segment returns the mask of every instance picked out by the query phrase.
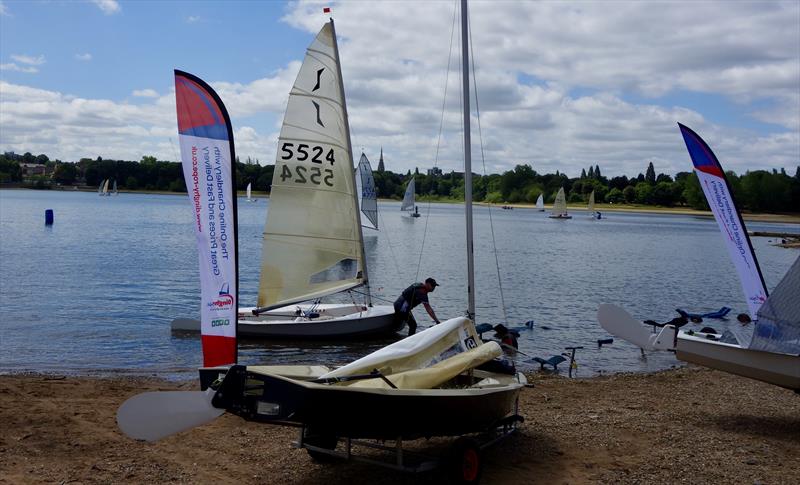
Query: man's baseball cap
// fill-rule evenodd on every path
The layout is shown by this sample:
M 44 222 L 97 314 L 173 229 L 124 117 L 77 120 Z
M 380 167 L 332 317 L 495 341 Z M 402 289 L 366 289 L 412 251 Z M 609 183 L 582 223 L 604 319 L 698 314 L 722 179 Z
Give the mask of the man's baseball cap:
M 425 281 L 425 282 L 435 288 L 437 286 L 439 286 L 435 279 L 431 278 L 427 278 Z

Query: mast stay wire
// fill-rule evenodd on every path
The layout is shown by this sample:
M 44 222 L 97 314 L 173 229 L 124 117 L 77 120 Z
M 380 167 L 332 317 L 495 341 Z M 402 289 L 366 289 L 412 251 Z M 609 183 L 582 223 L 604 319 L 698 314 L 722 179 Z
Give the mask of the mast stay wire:
M 472 30 L 468 24 L 468 32 L 470 43 L 470 48 L 472 75 L 473 87 L 477 122 L 479 134 L 479 140 L 484 178 L 487 174 L 485 159 L 484 148 L 480 118 L 479 99 L 477 87 L 475 63 L 474 44 L 472 37 Z M 491 235 L 497 275 L 498 285 L 500 296 L 504 322 L 508 327 L 508 318 L 503 289 L 496 241 L 492 215 L 492 206 L 490 202 L 487 207 L 489 216 Z
M 447 65 L 443 99 L 440 120 L 440 125 L 438 134 L 433 167 L 436 168 L 438 165 L 438 160 L 441 143 L 447 95 L 447 90 L 449 82 L 449 77 L 453 48 L 453 41 L 455 30 L 458 0 L 454 0 L 453 20 L 452 21 L 450 42 Z M 426 207 L 426 212 L 425 223 L 423 231 L 423 237 L 418 260 L 414 281 L 418 281 L 425 244 L 427 235 L 428 223 L 430 216 L 431 201 L 428 199 Z

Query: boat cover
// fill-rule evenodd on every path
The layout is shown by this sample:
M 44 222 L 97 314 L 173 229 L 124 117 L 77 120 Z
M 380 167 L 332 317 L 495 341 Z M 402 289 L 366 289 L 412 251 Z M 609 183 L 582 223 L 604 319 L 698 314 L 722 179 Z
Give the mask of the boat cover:
M 376 351 L 360 359 L 321 376 L 321 378 L 329 378 L 363 374 L 368 374 L 374 370 L 379 370 L 384 376 L 428 367 L 457 353 L 464 352 L 479 345 L 480 341 L 472 321 L 463 317 L 458 317 L 443 322 Z
M 798 258 L 778 285 L 759 309 L 757 322 L 749 349 L 800 355 L 800 258 Z
M 498 344 L 492 341 L 462 353 L 458 353 L 427 368 L 412 370 L 386 376 L 397 389 L 430 389 L 435 388 L 464 372 L 502 355 L 502 350 Z M 345 382 L 348 387 L 368 388 L 379 388 L 390 389 L 389 383 L 379 378 L 365 380 Z

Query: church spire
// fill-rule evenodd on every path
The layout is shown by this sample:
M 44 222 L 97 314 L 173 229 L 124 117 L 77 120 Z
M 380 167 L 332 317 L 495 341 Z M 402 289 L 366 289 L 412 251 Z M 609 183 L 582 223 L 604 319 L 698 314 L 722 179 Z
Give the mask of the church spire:
M 383 153 L 382 147 L 381 147 L 379 163 L 378 164 L 377 171 L 380 172 L 384 172 L 385 168 L 384 164 Z

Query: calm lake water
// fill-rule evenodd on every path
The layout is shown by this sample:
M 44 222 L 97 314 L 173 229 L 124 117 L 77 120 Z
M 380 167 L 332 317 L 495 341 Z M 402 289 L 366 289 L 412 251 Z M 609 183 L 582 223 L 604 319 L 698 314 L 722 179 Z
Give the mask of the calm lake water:
M 94 193 L 49 191 L 1 190 L 0 203 L 0 372 L 41 371 L 87 374 L 121 372 L 191 378 L 202 361 L 199 336 L 172 335 L 169 322 L 176 317 L 199 317 L 199 276 L 190 207 L 186 196 L 127 194 L 100 198 Z M 569 346 L 585 346 L 578 354 L 579 375 L 626 371 L 650 371 L 678 365 L 672 354 L 654 352 L 643 357 L 637 348 L 619 340 L 598 350 L 596 340 L 609 337 L 595 321 L 599 303 L 621 304 L 637 318 L 663 321 L 673 318 L 677 307 L 706 312 L 730 305 L 735 313 L 747 310 L 740 286 L 714 220 L 692 216 L 606 213 L 601 221 L 591 220 L 586 212 L 575 212 L 572 221 L 549 220 L 545 213 L 522 209 L 508 211 L 492 209 L 500 273 L 509 325 L 516 326 L 534 319 L 534 329 L 521 332 L 520 351 L 547 358 Z M 466 274 L 463 205 L 420 204 L 421 219 L 401 217 L 398 203 L 380 203 L 380 232 L 363 230 L 375 303 L 390 302 L 411 282 L 433 276 L 442 284 L 430 298 L 440 320 L 463 314 L 466 304 Z M 326 343 L 244 341 L 241 346 L 241 363 L 346 363 L 388 342 Z M 477 322 L 504 323 L 487 207 L 475 208 Z M 268 200 L 251 203 L 239 200 L 241 305 L 255 305 L 261 242 Z M 800 252 L 774 247 L 764 237 L 752 240 L 769 288 L 774 288 Z M 748 230 L 800 232 L 800 225 L 748 223 Z M 44 211 L 49 208 L 55 211 L 55 225 L 44 226 Z M 414 312 L 422 327 L 431 324 L 422 307 Z M 722 330 L 727 323 L 709 319 L 706 323 Z

